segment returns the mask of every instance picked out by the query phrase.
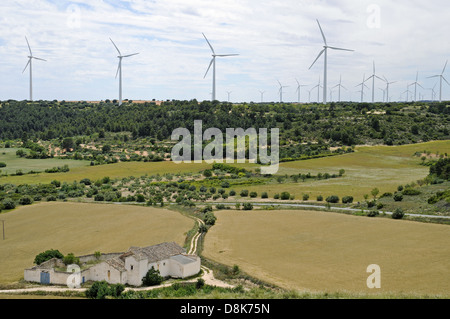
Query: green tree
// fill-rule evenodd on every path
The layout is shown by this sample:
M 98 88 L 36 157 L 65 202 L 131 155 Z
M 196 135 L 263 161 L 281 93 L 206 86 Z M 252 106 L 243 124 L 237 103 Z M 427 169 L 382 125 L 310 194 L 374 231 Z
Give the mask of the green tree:
M 374 188 L 371 192 L 372 196 L 373 196 L 374 200 L 376 199 L 379 193 L 379 189 L 378 188 Z
M 153 286 L 158 285 L 162 283 L 164 279 L 160 274 L 160 272 L 159 270 L 155 270 L 153 266 L 152 267 L 149 271 L 148 271 L 144 277 L 143 276 L 142 282 L 144 286 Z
M 61 259 L 64 257 L 62 253 L 61 254 L 59 250 L 50 249 L 35 256 L 34 263 L 38 265 L 42 264 L 44 262 L 49 260 L 53 258 Z

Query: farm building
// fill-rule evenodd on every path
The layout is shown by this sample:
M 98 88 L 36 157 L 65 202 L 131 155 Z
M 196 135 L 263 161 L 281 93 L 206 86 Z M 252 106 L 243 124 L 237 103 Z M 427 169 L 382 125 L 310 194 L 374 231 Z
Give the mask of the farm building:
M 112 284 L 120 283 L 135 286 L 142 286 L 142 279 L 152 267 L 160 272 L 162 277 L 183 278 L 195 275 L 199 273 L 201 264 L 199 256 L 193 255 L 187 255 L 184 249 L 174 242 L 170 242 L 142 248 L 138 247 L 130 247 L 127 252 L 123 253 L 102 254 L 99 258 L 93 255 L 83 256 L 79 256 L 81 268 L 80 272 L 76 274 L 80 283 L 91 281 L 100 281 L 104 280 Z M 54 258 L 41 264 L 25 270 L 24 273 L 24 280 L 32 282 L 37 282 L 45 284 L 67 285 L 76 279 L 73 272 L 67 271 L 66 265 L 59 259 Z

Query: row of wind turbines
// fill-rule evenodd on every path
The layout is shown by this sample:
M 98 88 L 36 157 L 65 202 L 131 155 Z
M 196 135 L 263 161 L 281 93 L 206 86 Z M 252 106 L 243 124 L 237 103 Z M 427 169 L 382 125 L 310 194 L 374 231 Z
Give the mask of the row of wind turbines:
M 320 102 L 320 89 L 323 89 L 323 94 L 322 103 L 327 104 L 328 100 L 328 49 L 332 50 L 354 52 L 354 50 L 329 46 L 322 28 L 319 21 L 316 20 L 324 42 L 323 48 L 309 68 L 310 71 L 323 54 L 324 58 L 324 67 L 323 84 L 319 76 L 319 83 L 309 91 L 309 102 L 311 102 L 311 92 L 317 88 L 318 94 L 317 102 Z M 384 96 L 383 101 L 389 102 L 390 98 L 389 91 L 391 85 L 398 82 L 389 82 L 386 76 L 382 78 L 376 75 L 375 62 L 373 64 L 373 74 L 366 79 L 364 74 L 362 82 L 354 87 L 362 87 L 357 93 L 361 93 L 361 103 L 364 99 L 364 88 L 370 89 L 366 84 L 367 81 L 372 80 L 372 103 L 375 103 L 375 80 L 381 80 L 386 84 L 386 88 L 382 89 Z M 211 97 L 213 101 L 216 100 L 216 58 L 239 56 L 239 54 L 217 54 L 207 37 L 202 33 L 206 41 L 212 52 L 212 58 L 204 76 L 205 79 L 211 68 L 213 69 L 212 80 L 212 90 Z M 122 93 L 122 59 L 140 54 L 138 53 L 123 55 L 112 39 L 109 38 L 118 53 L 119 62 L 116 74 L 116 80 L 119 75 L 119 105 L 123 104 Z M 28 62 L 22 73 L 29 67 L 30 77 L 30 101 L 33 101 L 33 77 L 32 64 L 33 60 L 47 61 L 33 55 L 28 39 L 25 37 L 30 54 L 28 57 Z M 401 94 L 406 94 L 406 101 L 410 100 L 408 95 L 413 93 L 408 89 L 414 85 L 414 101 L 417 101 L 417 86 L 424 88 L 418 81 L 418 74 L 417 72 L 416 81 L 408 85 L 406 91 Z M 442 101 L 443 80 L 449 85 L 450 84 L 444 76 L 448 61 L 447 61 L 441 74 L 431 76 L 427 78 L 440 78 L 440 84 L 439 101 Z M 330 89 L 330 100 L 332 100 L 332 90 L 338 88 L 338 98 L 341 102 L 341 90 L 342 88 L 348 91 L 342 84 L 342 75 L 338 84 Z M 302 85 L 296 78 L 297 86 L 296 92 L 298 95 L 298 102 L 300 103 L 301 88 L 309 85 Z M 283 86 L 277 79 L 279 87 L 280 102 L 283 102 L 283 90 L 289 86 Z M 434 101 L 436 84 L 432 89 L 432 99 Z M 261 95 L 261 103 L 264 99 L 264 91 L 260 91 Z M 227 91 L 229 102 L 231 92 Z

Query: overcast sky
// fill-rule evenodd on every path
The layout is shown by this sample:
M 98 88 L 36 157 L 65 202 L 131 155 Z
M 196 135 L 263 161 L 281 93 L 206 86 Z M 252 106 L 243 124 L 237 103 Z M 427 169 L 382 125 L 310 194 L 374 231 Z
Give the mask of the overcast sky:
M 33 61 L 34 100 L 95 100 L 118 99 L 118 81 L 115 77 L 118 64 L 117 52 L 108 38 L 113 39 L 123 54 L 141 53 L 123 60 L 123 97 L 135 100 L 197 99 L 202 100 L 210 99 L 212 90 L 212 71 L 204 78 L 212 53 L 201 33 L 206 35 L 218 54 L 239 54 L 238 57 L 217 58 L 217 99 L 225 101 L 229 90 L 232 102 L 260 102 L 262 90 L 266 101 L 279 101 L 278 79 L 284 86 L 283 101 L 297 102 L 296 80 L 307 86 L 301 89 L 301 100 L 308 103 L 309 91 L 323 76 L 323 57 L 309 71 L 309 68 L 323 47 L 323 41 L 316 20 L 319 20 L 330 46 L 352 49 L 356 52 L 328 51 L 328 88 L 338 85 L 340 75 L 345 88 L 341 90 L 342 100 L 360 101 L 357 84 L 372 74 L 372 64 L 375 60 L 377 74 L 397 83 L 391 85 L 390 94 L 392 100 L 398 100 L 409 84 L 413 83 L 419 71 L 419 82 L 425 89 L 418 87 L 417 98 L 431 99 L 431 89 L 439 80 L 426 78 L 441 73 L 450 52 L 448 33 L 450 29 L 450 5 L 444 0 L 425 1 L 421 0 L 286 0 L 282 1 L 262 0 L 131 0 L 127 1 L 97 0 L 64 1 L 60 0 L 2 0 L 0 4 L 0 100 L 29 98 L 29 71 L 22 73 L 29 54 L 25 36 L 29 41 L 34 55 L 47 61 Z M 377 79 L 375 89 L 377 102 L 382 100 L 384 83 Z M 367 83 L 365 101 L 371 101 L 372 82 Z M 450 99 L 450 86 L 443 84 L 443 99 Z M 311 92 L 311 102 L 317 102 L 317 89 Z M 444 74 L 450 82 L 450 65 Z M 338 90 L 333 91 L 333 100 L 337 100 Z M 440 88 L 438 83 L 435 89 L 438 97 Z

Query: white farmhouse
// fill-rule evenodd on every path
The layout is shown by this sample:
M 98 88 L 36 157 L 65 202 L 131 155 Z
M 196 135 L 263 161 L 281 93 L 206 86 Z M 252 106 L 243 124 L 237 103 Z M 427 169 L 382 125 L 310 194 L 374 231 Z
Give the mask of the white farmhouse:
M 79 257 L 82 266 L 80 276 L 81 283 L 88 281 L 100 281 L 104 280 L 112 284 L 120 283 L 135 286 L 142 286 L 142 279 L 151 268 L 158 269 L 162 277 L 184 278 L 198 274 L 200 271 L 201 262 L 199 257 L 195 255 L 187 255 L 184 249 L 174 242 L 169 242 L 143 248 L 135 247 L 130 247 L 128 251 L 124 253 L 104 254 L 98 259 L 93 255 L 83 256 Z M 44 284 L 52 284 L 67 285 L 69 280 L 73 277 L 73 273 L 65 271 L 64 266 L 61 260 L 55 258 L 41 264 L 25 270 L 24 275 L 24 280 L 32 282 L 38 282 Z

